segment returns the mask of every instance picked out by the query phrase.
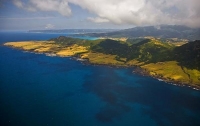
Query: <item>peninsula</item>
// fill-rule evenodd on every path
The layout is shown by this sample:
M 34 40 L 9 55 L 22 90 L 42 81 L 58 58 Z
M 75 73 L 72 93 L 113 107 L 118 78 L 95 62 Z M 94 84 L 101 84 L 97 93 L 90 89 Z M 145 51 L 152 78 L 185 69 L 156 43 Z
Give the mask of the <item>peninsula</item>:
M 7 46 L 36 53 L 43 53 L 50 56 L 56 56 L 65 57 L 74 56 L 83 59 L 87 60 L 90 64 L 100 64 L 107 65 L 128 67 L 133 66 L 137 67 L 134 72 L 141 73 L 145 75 L 149 75 L 156 78 L 162 79 L 163 81 L 175 83 L 181 85 L 185 85 L 200 89 L 200 41 L 198 40 L 191 42 L 185 42 L 177 44 L 166 41 L 162 41 L 161 39 L 153 38 L 132 39 L 131 41 L 127 39 L 123 41 L 119 40 L 106 39 L 90 40 L 86 40 L 61 36 L 60 37 L 51 39 L 46 41 L 34 41 L 12 42 L 8 42 L 3 45 Z

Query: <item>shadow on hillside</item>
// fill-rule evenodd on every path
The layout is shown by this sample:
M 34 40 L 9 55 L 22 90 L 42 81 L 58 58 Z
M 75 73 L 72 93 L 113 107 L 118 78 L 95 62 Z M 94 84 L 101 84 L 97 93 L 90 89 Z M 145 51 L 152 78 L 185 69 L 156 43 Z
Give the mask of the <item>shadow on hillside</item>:
M 174 49 L 174 60 L 175 60 L 180 64 L 178 65 L 183 66 L 190 69 L 195 69 L 200 70 L 200 40 L 195 40 L 197 41 L 187 43 L 187 44 L 181 46 Z

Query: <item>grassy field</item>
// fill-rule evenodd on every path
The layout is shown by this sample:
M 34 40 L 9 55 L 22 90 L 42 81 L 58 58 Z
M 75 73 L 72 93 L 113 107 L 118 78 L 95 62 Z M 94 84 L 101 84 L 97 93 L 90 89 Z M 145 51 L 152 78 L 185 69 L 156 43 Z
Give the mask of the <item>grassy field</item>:
M 168 62 L 150 63 L 151 64 L 142 65 L 141 67 L 149 72 L 151 76 L 158 76 L 165 79 L 174 80 L 174 81 L 188 84 L 193 85 L 200 86 L 200 71 L 196 70 L 191 70 L 184 67 L 183 69 L 181 66 L 180 67 L 176 61 L 168 61 Z
M 187 43 L 188 42 L 167 42 L 176 46 L 181 46 Z
M 19 48 L 27 51 L 31 50 L 35 50 L 35 52 L 44 52 L 51 51 L 51 48 L 54 48 L 58 46 L 54 44 L 56 43 L 49 41 L 24 41 L 22 42 L 8 42 L 3 45 L 10 46 L 11 46 L 15 48 Z
M 193 69 L 193 70 L 185 68 L 184 67 L 184 71 L 189 74 L 191 81 L 191 83 L 198 84 L 200 85 L 200 71 Z
M 139 62 L 138 60 L 134 59 L 129 61 L 126 63 L 128 66 L 139 66 L 144 65 L 144 62 Z
M 79 46 L 75 44 L 76 45 L 74 45 L 67 47 L 63 48 L 56 53 L 58 56 L 62 56 L 63 57 L 68 56 L 72 56 L 79 53 L 84 53 L 88 51 L 86 47 L 82 46 Z
M 90 63 L 99 64 L 111 65 L 120 66 L 126 66 L 126 65 L 125 63 L 121 61 L 117 61 L 116 59 L 116 55 L 109 55 L 101 53 L 93 53 L 92 52 L 83 54 L 82 55 L 81 57 L 84 58 L 88 58 Z
M 23 42 L 9 42 L 4 44 L 4 45 L 9 46 L 16 48 L 23 49 L 23 50 L 35 52 L 40 53 L 48 53 L 55 54 L 62 57 L 72 56 L 78 53 L 88 52 L 86 51 L 88 51 L 86 47 L 77 45 L 75 44 L 70 46 L 64 47 L 66 46 L 61 46 L 58 44 L 52 41 L 25 41 Z
M 128 59 L 125 54 L 130 54 L 126 52 L 123 56 L 117 55 L 126 50 L 132 47 L 123 48 L 127 46 L 120 42 L 115 43 L 113 40 L 102 40 L 86 41 L 85 43 L 77 44 L 71 43 L 73 44 L 59 44 L 62 42 L 48 41 L 35 41 L 13 42 L 8 42 L 3 45 L 7 46 L 11 46 L 11 47 L 38 53 L 45 53 L 55 55 L 62 57 L 74 56 L 79 53 L 82 59 L 88 59 L 90 63 L 97 64 L 109 65 L 118 66 L 139 66 L 147 71 L 151 76 L 158 77 L 163 79 L 182 83 L 200 87 L 200 71 L 195 69 L 187 68 L 183 66 L 180 66 L 180 62 L 167 60 L 164 60 L 164 62 L 160 62 L 163 58 L 171 55 L 170 50 L 176 46 L 169 44 L 160 42 L 156 39 L 152 39 L 151 41 L 144 43 L 138 47 L 140 53 L 135 53 L 140 55 L 134 58 L 127 60 Z M 96 47 L 94 46 L 98 44 L 96 51 L 90 47 Z M 133 53 L 136 48 L 132 48 Z M 98 52 L 98 48 L 102 49 Z M 156 62 L 148 62 L 152 60 Z M 154 57 L 148 57 L 149 55 Z M 143 55 L 143 61 L 142 58 Z

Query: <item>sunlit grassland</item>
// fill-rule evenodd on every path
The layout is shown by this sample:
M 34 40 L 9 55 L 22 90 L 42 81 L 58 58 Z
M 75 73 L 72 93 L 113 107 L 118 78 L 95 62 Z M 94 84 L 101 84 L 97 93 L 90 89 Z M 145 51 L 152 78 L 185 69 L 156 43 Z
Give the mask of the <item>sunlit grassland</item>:
M 90 63 L 99 64 L 111 65 L 122 66 L 126 66 L 126 65 L 125 63 L 121 61 L 117 61 L 116 59 L 116 55 L 112 55 L 100 53 L 95 53 L 89 52 L 91 53 L 86 53 L 82 55 L 82 58 L 88 58 Z
M 188 42 L 183 42 L 179 41 L 181 42 L 167 42 L 169 43 L 176 46 L 181 46 L 187 43 Z
M 26 41 L 22 42 L 10 42 L 3 44 L 7 46 L 13 46 L 11 47 L 22 49 L 26 51 L 32 51 L 38 53 L 48 53 L 55 54 L 62 57 L 72 56 L 78 54 L 76 53 L 80 53 L 87 52 L 88 51 L 86 47 L 77 45 L 76 44 L 69 46 L 62 46 L 52 41 Z
M 132 41 L 133 45 L 132 46 L 131 41 L 128 45 L 126 42 L 110 40 L 109 39 L 87 40 L 83 40 L 64 37 L 60 37 L 49 41 L 35 41 L 13 42 L 8 42 L 3 45 L 9 46 L 27 51 L 39 53 L 45 53 L 50 54 L 51 57 L 56 55 L 61 57 L 78 56 L 83 59 L 88 59 L 89 62 L 93 64 L 97 64 L 117 66 L 139 66 L 144 69 L 148 72 L 150 76 L 152 76 L 160 78 L 174 82 L 177 82 L 191 85 L 195 85 L 200 87 L 200 71 L 194 67 L 188 67 L 181 63 L 182 60 L 177 60 L 177 58 L 186 56 L 181 53 L 194 48 L 191 48 L 195 44 L 191 43 L 193 45 L 191 46 L 189 44 L 185 45 L 190 49 L 181 48 L 174 45 L 166 42 L 162 42 L 157 39 L 152 39 L 147 41 L 142 39 L 140 43 L 135 43 L 135 41 Z M 175 48 L 179 48 L 180 54 L 174 51 Z M 197 53 L 190 53 L 193 54 Z
M 189 74 L 190 78 L 192 82 L 192 83 L 196 84 L 200 84 L 200 71 L 199 71 L 195 69 L 190 69 L 184 68 L 184 71 Z
M 141 66 L 143 68 L 149 72 L 151 76 L 159 76 L 163 78 L 167 78 L 168 79 L 177 81 L 185 83 L 193 84 L 197 84 L 200 85 L 200 81 L 199 79 L 200 75 L 200 71 L 196 70 L 190 70 L 186 68 L 182 68 L 181 65 L 180 67 L 176 61 L 170 61 L 166 62 L 152 63 Z
M 43 52 L 50 51 L 52 47 L 53 48 L 57 47 L 57 46 L 54 42 L 50 41 L 24 41 L 22 42 L 8 42 L 3 45 L 10 46 L 12 46 L 13 47 L 22 49 L 27 51 L 31 50 L 35 50 L 37 52 Z
M 135 59 L 134 59 L 132 60 L 131 60 L 127 62 L 126 61 L 126 65 L 131 66 L 139 66 L 144 65 L 144 62 L 141 62 Z
M 88 51 L 86 47 L 77 45 L 76 44 L 68 47 L 63 48 L 56 53 L 58 55 L 63 57 L 68 56 L 72 56 L 79 53 L 83 53 Z

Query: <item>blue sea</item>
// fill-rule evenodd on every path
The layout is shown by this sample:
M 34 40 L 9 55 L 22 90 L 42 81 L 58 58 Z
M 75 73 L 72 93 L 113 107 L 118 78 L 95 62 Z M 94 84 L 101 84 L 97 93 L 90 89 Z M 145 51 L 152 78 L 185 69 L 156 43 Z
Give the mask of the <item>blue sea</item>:
M 70 58 L 50 57 L 43 54 L 36 54 L 3 46 L 2 44 L 9 41 L 40 40 L 45 40 L 63 35 L 67 36 L 71 35 L 66 33 L 60 34 L 16 32 L 5 32 L 1 31 L 0 34 L 0 125 L 3 126 L 200 126 L 200 91 L 194 90 L 192 88 L 175 86 L 150 77 L 146 77 L 132 73 L 133 68 L 117 68 L 105 66 L 101 66 L 85 65 L 85 64 Z M 84 39 L 96 39 L 87 37 Z

